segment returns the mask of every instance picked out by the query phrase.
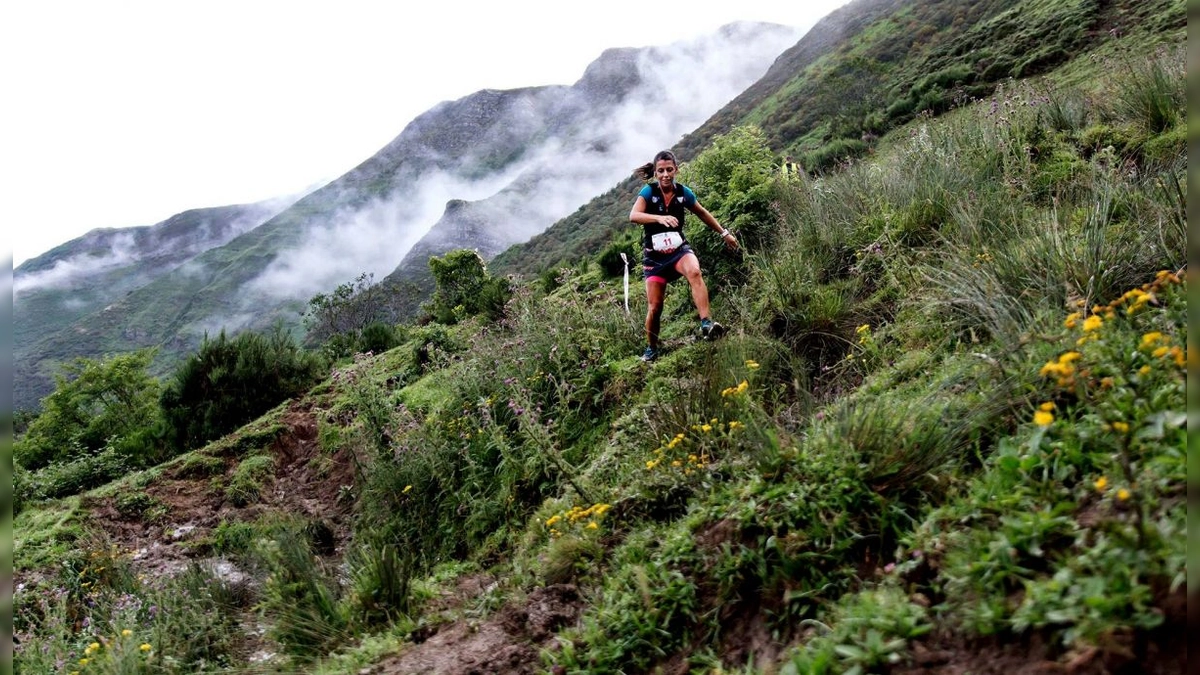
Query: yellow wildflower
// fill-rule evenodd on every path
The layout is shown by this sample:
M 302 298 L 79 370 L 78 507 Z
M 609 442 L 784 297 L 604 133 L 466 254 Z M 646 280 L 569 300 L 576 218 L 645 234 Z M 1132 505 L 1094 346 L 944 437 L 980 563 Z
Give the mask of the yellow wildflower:
M 1039 375 L 1046 376 L 1054 374 L 1058 374 L 1061 370 L 1061 365 L 1056 361 L 1050 361 L 1043 365 L 1039 372 Z
M 1069 314 L 1064 321 L 1064 327 L 1073 329 L 1077 326 L 1079 321 L 1082 317 L 1081 312 L 1074 312 Z
M 128 637 L 132 635 L 132 630 L 128 629 L 123 629 L 120 634 L 124 637 Z
M 410 484 L 406 485 L 404 489 L 403 487 L 402 494 L 407 493 L 411 490 L 413 486 Z
M 1073 351 L 1068 351 L 1061 355 L 1058 359 L 1060 363 L 1065 364 L 1069 364 L 1079 359 L 1083 356 L 1079 352 Z
M 745 366 L 752 370 L 758 369 L 761 365 L 754 360 L 748 359 L 745 362 Z
M 1130 492 L 1125 488 L 1121 488 L 1117 491 L 1116 496 L 1118 500 L 1123 501 L 1127 500 L 1130 496 Z
M 1033 419 L 1034 423 L 1039 426 L 1044 427 L 1048 426 L 1054 422 L 1054 416 L 1051 412 L 1039 411 L 1034 414 Z
M 143 643 L 139 648 L 141 651 L 146 652 L 150 651 L 152 647 L 149 643 Z
M 1151 372 L 1151 368 L 1149 365 L 1145 365 L 1137 370 L 1139 375 L 1147 375 Z
M 561 520 L 561 516 L 557 514 L 546 520 L 545 524 L 548 528 L 552 526 Z
M 1082 327 L 1083 332 L 1092 332 L 1099 329 L 1103 324 L 1103 320 L 1097 315 L 1093 314 L 1084 320 Z
M 1159 341 L 1163 339 L 1163 334 L 1158 331 L 1152 331 L 1143 335 L 1141 339 L 1141 348 L 1149 348 L 1154 346 Z
M 701 430 L 706 433 L 710 432 L 712 430 L 712 426 L 708 424 L 705 424 L 701 426 Z
M 1112 428 L 1116 431 L 1123 434 L 1128 433 L 1129 429 L 1129 425 L 1125 422 L 1120 421 L 1116 421 L 1111 424 Z
M 587 529 L 598 529 L 598 526 L 596 522 L 592 521 L 590 521 L 586 526 Z
M 738 385 L 736 390 L 738 394 L 744 393 L 748 387 L 748 383 L 745 379 Z
M 1108 481 L 1106 477 L 1102 476 L 1094 482 L 1095 489 L 1099 491 L 1103 491 L 1108 485 Z
M 1177 346 L 1172 346 L 1170 352 L 1175 364 L 1179 367 L 1184 367 L 1186 364 L 1186 356 L 1184 350 Z
M 1170 348 L 1166 346 L 1161 346 L 1152 351 L 1152 356 L 1156 358 L 1160 358 L 1167 355 L 1170 351 Z
M 1055 403 L 1047 401 L 1043 403 L 1039 406 L 1039 410 L 1047 412 L 1053 411 L 1056 407 Z
M 89 663 L 89 659 L 87 658 L 80 658 L 78 662 L 80 666 L 84 665 L 88 665 L 86 664 Z
M 729 423 L 730 430 L 733 430 L 744 427 L 744 424 L 736 420 L 734 420 Z

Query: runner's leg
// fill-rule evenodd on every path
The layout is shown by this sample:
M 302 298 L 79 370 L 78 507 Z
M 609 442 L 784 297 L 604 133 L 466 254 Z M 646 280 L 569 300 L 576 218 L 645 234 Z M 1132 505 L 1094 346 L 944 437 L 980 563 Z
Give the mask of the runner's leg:
M 661 316 L 665 294 L 666 283 L 662 281 L 646 279 L 646 293 L 648 306 L 645 327 L 648 346 L 657 349 L 659 342 L 659 333 Z
M 702 277 L 700 265 L 697 256 L 693 253 L 687 253 L 676 264 L 675 269 L 687 279 L 691 289 L 693 300 L 701 320 L 709 318 L 710 312 L 708 291 Z

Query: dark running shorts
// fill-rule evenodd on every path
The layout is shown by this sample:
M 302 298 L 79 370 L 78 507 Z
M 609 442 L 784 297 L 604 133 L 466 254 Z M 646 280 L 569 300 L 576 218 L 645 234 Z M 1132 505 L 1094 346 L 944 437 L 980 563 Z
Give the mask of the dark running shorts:
M 675 268 L 676 263 L 684 256 L 693 252 L 688 244 L 684 244 L 673 252 L 664 254 L 645 249 L 643 251 L 643 257 L 644 279 L 648 281 L 656 281 L 662 283 L 667 283 L 683 276 Z

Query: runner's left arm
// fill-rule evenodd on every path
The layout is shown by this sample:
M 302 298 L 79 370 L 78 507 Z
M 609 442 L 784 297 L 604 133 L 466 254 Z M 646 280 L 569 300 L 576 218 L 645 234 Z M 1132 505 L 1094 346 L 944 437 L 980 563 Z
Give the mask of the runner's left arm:
M 721 226 L 715 217 L 704 207 L 698 201 L 688 207 L 690 211 L 694 214 L 712 230 L 721 236 L 727 248 L 731 250 L 736 250 L 739 246 L 737 239 L 730 231 Z

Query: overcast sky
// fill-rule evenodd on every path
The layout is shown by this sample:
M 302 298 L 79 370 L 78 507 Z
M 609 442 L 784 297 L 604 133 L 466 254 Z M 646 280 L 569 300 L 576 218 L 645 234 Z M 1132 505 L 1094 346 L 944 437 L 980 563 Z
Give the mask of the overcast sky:
M 95 228 L 152 225 L 186 209 L 257 201 L 304 191 L 341 175 L 395 138 L 410 120 L 435 105 L 479 90 L 574 83 L 604 49 L 668 43 L 709 32 L 735 20 L 757 20 L 807 28 L 847 0 L 766 1 L 692 0 L 682 3 L 551 3 L 526 0 L 417 3 L 376 0 L 210 0 L 189 2 L 156 0 L 6 2 L 0 13 L 0 58 L 4 99 L 0 136 L 0 204 L 10 238 L 5 252 L 16 265 Z M 704 86 L 702 72 L 691 86 Z

